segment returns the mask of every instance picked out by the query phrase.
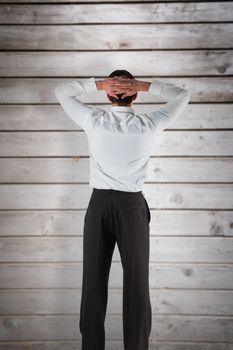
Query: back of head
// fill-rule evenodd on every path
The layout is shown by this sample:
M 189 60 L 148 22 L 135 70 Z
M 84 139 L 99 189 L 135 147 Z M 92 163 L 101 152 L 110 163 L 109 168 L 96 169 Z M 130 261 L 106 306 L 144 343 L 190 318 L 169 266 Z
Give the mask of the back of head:
M 137 97 L 137 94 L 135 94 L 131 96 L 126 96 L 125 98 L 121 99 L 121 96 L 124 94 L 122 93 L 120 94 L 115 94 L 120 98 L 118 99 L 116 98 L 107 94 L 108 99 L 113 103 L 119 104 L 119 103 L 123 105 L 124 104 L 128 105 L 129 104 Z M 131 79 L 134 79 L 134 76 L 129 72 L 125 70 L 114 70 L 109 76 L 109 77 L 120 76 L 125 76 Z

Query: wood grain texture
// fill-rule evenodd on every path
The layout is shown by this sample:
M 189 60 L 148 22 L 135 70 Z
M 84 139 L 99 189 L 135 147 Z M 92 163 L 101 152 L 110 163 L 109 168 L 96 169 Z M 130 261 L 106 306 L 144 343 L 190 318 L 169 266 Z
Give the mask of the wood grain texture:
M 75 350 L 81 348 L 81 340 L 72 340 L 68 341 L 62 340 L 60 341 L 37 341 L 29 342 L 31 341 L 15 342 L 1 342 L 0 347 L 1 350 L 25 350 L 25 346 L 29 350 L 38 350 L 38 348 L 41 350 Z M 196 342 L 182 341 L 183 342 L 175 341 L 171 342 L 161 341 L 149 340 L 149 345 L 151 350 L 174 350 L 174 345 L 176 350 L 185 350 L 185 347 L 191 350 L 196 350 Z M 233 350 L 233 345 L 230 343 L 224 343 L 218 342 L 216 343 L 198 342 L 198 350 Z M 106 339 L 105 343 L 107 349 L 112 350 L 122 350 L 122 340 L 110 340 Z
M 166 26 L 157 24 L 150 24 L 142 25 L 136 24 L 120 25 L 73 25 L 69 26 L 65 25 L 54 26 L 48 25 L 27 25 L 19 26 L 9 25 L 0 27 L 0 49 L 7 50 L 37 50 L 38 46 L 42 50 L 46 50 L 50 51 L 57 50 L 108 50 L 157 49 L 185 49 L 206 48 L 206 41 L 208 41 L 208 48 L 232 48 L 233 27 L 233 23 L 216 23 L 212 24 L 198 23 L 193 24 L 167 24 Z
M 150 262 L 199 263 L 233 263 L 233 237 L 223 240 L 222 237 L 210 237 L 206 238 L 192 237 L 150 237 Z M 56 262 L 81 262 L 83 258 L 83 235 L 81 230 L 78 237 L 2 237 L 0 251 L 0 263 L 11 262 Z M 118 248 L 115 245 L 112 261 L 121 261 Z
M 152 304 L 152 312 L 155 314 L 172 314 L 183 315 L 187 314 L 194 315 L 224 315 L 232 315 L 233 307 L 233 292 L 228 290 L 210 290 L 174 289 L 151 289 L 150 292 Z M 67 313 L 72 314 L 78 314 L 81 297 L 79 289 L 69 289 L 9 289 L 0 291 L 0 306 L 2 315 L 18 315 L 27 313 L 28 315 L 39 314 L 37 315 L 50 314 L 57 315 Z M 123 299 L 121 294 L 117 288 L 109 289 L 108 298 L 108 314 L 118 314 L 121 308 Z
M 233 237 L 233 219 L 231 210 L 194 210 L 170 209 L 154 210 L 150 208 L 151 213 L 150 230 L 150 236 L 167 236 L 188 237 Z M 13 210 L 6 210 L 0 211 L 1 228 L 0 233 L 1 236 L 16 237 L 25 236 L 41 236 L 45 237 L 60 236 L 65 237 L 81 235 L 83 231 L 83 222 L 86 211 L 86 207 L 78 210 L 21 210 L 17 211 Z
M 66 115 L 55 97 L 54 90 L 56 85 L 73 80 L 94 77 L 101 80 L 116 69 L 127 69 L 137 78 L 147 81 L 158 79 L 189 89 L 191 93 L 190 103 L 173 125 L 155 138 L 143 191 L 151 212 L 150 231 L 150 293 L 152 309 L 152 331 L 149 341 L 151 350 L 233 350 L 233 218 L 232 214 L 233 206 L 233 58 L 232 53 L 233 1 L 143 1 L 136 2 L 114 1 L 38 0 L 0 0 L 0 260 L 0 350 L 81 350 L 81 337 L 79 325 L 83 264 L 83 223 L 92 190 L 89 185 L 89 154 L 87 134 Z M 109 295 L 106 319 L 106 349 L 111 350 L 123 350 L 122 307 L 123 272 L 118 248 L 114 252 L 109 281 Z M 166 101 L 147 93 L 139 93 L 134 106 L 136 113 L 147 113 L 160 108 Z M 111 106 L 104 91 L 97 91 L 80 97 L 81 102 L 109 111 Z
M 78 156 L 77 157 L 45 158 L 47 157 L 22 158 L 18 157 L 8 158 L 0 158 L 0 182 L 9 184 L 18 183 L 77 183 L 89 181 L 89 157 L 82 158 Z M 207 182 L 211 183 L 222 182 L 233 182 L 233 159 L 230 157 L 207 157 L 203 156 L 189 157 L 181 157 L 177 156 L 171 157 L 163 157 L 151 156 L 148 165 L 147 176 L 146 174 L 145 183 L 150 182 L 158 182 L 162 183 L 171 182 L 187 182 Z
M 233 324 L 232 318 L 227 316 L 192 316 L 154 315 L 152 322 L 151 336 L 154 337 L 156 336 L 158 340 L 195 341 L 224 341 L 226 338 L 229 342 L 233 340 L 233 336 L 231 331 Z M 27 340 L 31 339 L 38 340 L 69 340 L 74 340 L 82 338 L 78 328 L 79 324 L 78 317 L 73 315 L 48 315 L 44 316 L 38 315 L 24 315 L 16 316 L 0 317 L 0 340 Z M 123 333 L 122 328 L 117 326 L 122 320 L 121 315 L 113 315 L 107 314 L 106 319 L 106 339 L 122 339 Z
M 150 262 L 150 277 L 150 288 L 160 289 L 161 288 L 172 289 L 205 290 L 213 289 L 217 291 L 222 290 L 233 290 L 233 279 L 232 264 L 204 263 L 160 263 Z M 82 274 L 83 266 L 82 262 L 50 263 L 29 262 L 23 263 L 10 263 L 0 264 L 1 287 L 4 289 L 28 289 L 41 288 L 45 289 L 70 288 L 81 288 L 82 284 Z M 118 288 L 120 293 L 122 292 L 122 280 L 123 276 L 122 265 L 120 262 L 113 262 L 111 268 L 109 279 L 109 291 L 113 288 Z M 117 311 L 121 314 L 121 309 Z
M 109 75 L 114 69 L 126 69 L 133 73 L 134 76 L 138 75 L 171 76 L 177 76 L 222 75 L 220 76 L 233 74 L 233 56 L 231 50 L 225 49 L 223 50 L 180 50 L 174 51 L 170 50 L 154 51 L 109 51 L 103 52 L 99 51 L 93 52 L 79 52 L 49 51 L 45 52 L 41 51 L 4 51 L 0 52 L 0 60 L 3 64 L 0 67 L 0 75 L 3 77 L 36 77 L 40 76 L 47 77 L 56 76 L 71 77 L 80 75 L 85 76 L 89 76 L 94 59 L 98 75 Z
M 16 4 L 10 4 L 11 2 L 20 3 L 20 1 L 7 0 L 8 4 L 1 5 L 0 20 L 0 24 L 61 24 L 63 23 L 69 25 L 80 23 L 81 24 L 96 23 L 100 24 L 105 23 L 114 23 L 118 24 L 127 23 L 165 23 L 169 28 L 169 22 L 186 22 L 190 23 L 204 21 L 210 22 L 215 21 L 232 21 L 233 6 L 231 2 L 227 1 L 215 2 L 217 1 L 201 2 L 193 2 L 189 0 L 187 3 L 180 2 L 170 3 L 155 1 L 151 3 L 148 1 L 139 3 L 128 4 L 123 1 L 116 4 L 112 1 L 106 4 L 98 2 L 98 5 L 92 4 L 84 4 L 76 2 L 71 6 L 68 4 L 62 4 L 56 5 L 57 0 L 51 0 L 42 6 L 36 3 L 43 3 L 43 0 L 37 1 L 27 0 L 27 3 L 35 3 L 30 5 L 24 4 L 23 6 Z M 5 2 L 1 0 L 0 3 Z M 66 1 L 70 3 L 73 1 Z M 64 0 L 63 3 L 67 2 Z
M 5 104 L 0 105 L 0 127 L 1 131 L 31 131 L 47 131 L 51 130 L 58 131 L 83 130 L 68 117 L 64 111 L 60 106 L 60 104 L 52 105 L 40 103 L 36 104 L 23 104 L 23 99 L 21 99 L 22 104 Z M 185 110 L 167 130 L 182 129 L 190 130 L 197 129 L 203 130 L 204 129 L 214 130 L 219 129 L 233 129 L 233 105 L 224 103 L 204 103 L 197 104 L 190 102 Z M 164 105 L 160 103 L 134 103 L 133 106 L 135 113 L 149 113 L 159 109 Z M 14 99 L 13 93 L 10 93 L 10 89 L 7 85 L 7 78 L 2 86 L 2 100 Z M 102 109 L 109 112 L 112 104 L 89 104 L 90 106 Z M 217 79 L 216 86 L 212 91 L 213 94 L 212 99 L 222 92 L 220 90 L 224 85 L 220 83 L 219 91 L 217 91 Z M 222 93 L 222 98 L 227 99 L 230 95 L 226 87 Z M 15 93 L 21 84 L 15 79 Z M 207 79 L 203 84 L 203 93 L 205 93 L 204 85 L 209 83 Z M 197 94 L 193 96 L 194 92 L 192 86 L 192 99 L 197 98 Z M 32 89 L 38 88 L 32 81 Z M 191 86 L 191 82 L 188 81 L 187 85 Z M 29 95 L 29 85 L 27 85 L 28 93 Z M 43 83 L 41 80 L 41 90 Z M 31 94 L 30 98 L 34 98 Z M 14 88 L 12 82 L 12 89 Z
M 58 157 L 65 156 L 69 156 L 76 157 L 89 155 L 89 150 L 88 141 L 86 133 L 73 131 L 67 132 L 52 131 L 44 132 L 6 132 L 0 132 L 0 156 L 5 157 L 34 156 L 54 156 Z M 151 156 L 232 156 L 233 142 L 233 131 L 229 130 L 219 131 L 174 131 L 164 131 L 154 136 L 154 140 L 151 152 Z
M 25 104 L 36 104 L 41 103 L 46 104 L 51 103 L 59 105 L 54 93 L 54 90 L 57 85 L 77 79 L 83 80 L 83 77 L 74 76 L 60 79 L 56 78 L 21 78 L 17 77 L 13 78 L 0 78 L 0 104 L 16 104 L 20 103 Z M 145 81 L 150 81 L 157 79 L 167 82 L 176 84 L 184 88 L 190 89 L 191 97 L 188 108 L 193 107 L 192 102 L 206 103 L 208 102 L 217 103 L 230 103 L 230 105 L 222 104 L 222 107 L 230 109 L 230 118 L 227 119 L 232 121 L 232 110 L 233 112 L 232 95 L 233 77 L 192 77 L 194 78 L 187 77 L 183 78 L 179 77 L 150 77 L 146 78 L 144 77 L 138 79 Z M 80 101 L 92 105 L 106 104 L 108 101 L 105 91 L 98 90 L 79 97 Z M 152 104 L 166 101 L 160 97 L 146 92 L 139 92 L 135 101 L 135 103 L 140 104 L 137 107 L 143 108 L 154 107 L 145 105 L 147 104 Z M 68 120 L 69 116 L 65 115 L 63 109 L 60 107 L 60 111 Z M 93 75 L 97 80 L 104 78 Z M 156 111 L 160 106 L 156 106 Z M 102 109 L 106 109 L 104 105 Z M 107 73 L 110 74 L 111 70 Z M 186 114 L 186 109 L 184 113 Z
M 86 207 L 92 191 L 90 187 L 86 184 L 10 184 L 4 184 L 0 186 L 0 209 L 60 209 L 81 209 Z M 145 184 L 144 187 L 145 196 L 148 200 L 149 206 L 153 209 L 225 209 L 232 209 L 233 203 L 233 188 L 232 184 L 198 184 L 192 184 L 178 183 L 172 184 L 168 183 L 160 184 Z
M 38 348 L 41 350 L 75 350 L 81 348 L 81 340 L 71 340 L 69 341 L 62 340 L 58 341 L 33 341 L 13 342 L 15 341 L 7 342 L 0 342 L 0 350 L 25 350 L 25 346 L 29 350 L 38 350 Z M 196 342 L 182 341 L 171 341 L 173 342 L 161 341 L 149 340 L 149 345 L 151 350 L 174 350 L 174 345 L 176 350 L 184 350 L 187 348 L 190 350 L 196 350 L 197 348 Z M 233 350 L 233 344 L 221 342 L 213 343 L 202 342 L 198 341 L 198 350 Z M 111 340 L 106 339 L 105 343 L 107 349 L 112 350 L 122 350 L 122 340 Z

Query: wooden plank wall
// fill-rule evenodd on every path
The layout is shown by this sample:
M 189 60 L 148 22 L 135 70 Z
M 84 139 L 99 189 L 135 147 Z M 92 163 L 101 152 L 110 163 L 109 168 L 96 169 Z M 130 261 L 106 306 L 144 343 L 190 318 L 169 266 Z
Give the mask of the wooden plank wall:
M 171 128 L 156 137 L 144 189 L 151 210 L 150 237 L 150 285 L 153 314 L 150 350 L 233 350 L 233 344 L 233 107 L 233 3 L 229 1 L 145 1 L 115 1 L 37 0 L 0 0 L 0 63 L 0 224 L 0 350 L 81 350 L 81 335 L 78 328 L 82 273 L 82 238 L 83 220 L 90 196 L 88 144 L 86 134 L 65 115 L 54 95 L 54 87 L 62 82 L 94 76 L 101 79 L 116 69 L 126 69 L 142 80 L 158 79 L 179 84 L 192 92 L 191 100 L 185 111 Z M 123 350 L 121 305 L 122 301 L 122 269 L 117 248 L 114 252 L 109 284 L 109 300 L 106 321 L 106 350 Z M 138 112 L 156 110 L 164 101 L 142 92 L 133 105 Z M 104 92 L 97 91 L 81 99 L 88 104 L 101 106 L 107 110 L 110 106 Z

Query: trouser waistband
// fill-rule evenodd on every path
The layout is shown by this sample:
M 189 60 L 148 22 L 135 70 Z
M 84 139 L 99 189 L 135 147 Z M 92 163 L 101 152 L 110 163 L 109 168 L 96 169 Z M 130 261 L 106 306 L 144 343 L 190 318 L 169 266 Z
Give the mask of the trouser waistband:
M 101 189 L 93 188 L 93 194 L 104 195 L 116 195 L 128 197 L 141 197 L 142 195 L 142 191 L 133 192 L 117 190 L 113 189 Z

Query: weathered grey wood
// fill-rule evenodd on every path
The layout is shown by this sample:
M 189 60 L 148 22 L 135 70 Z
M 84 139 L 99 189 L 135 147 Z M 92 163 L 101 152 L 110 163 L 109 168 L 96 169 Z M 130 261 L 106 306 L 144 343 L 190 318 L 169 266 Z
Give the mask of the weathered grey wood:
M 206 42 L 208 42 L 208 48 L 229 48 L 233 47 L 232 43 L 233 31 L 233 23 L 227 23 L 207 24 L 198 23 L 194 24 L 168 24 L 165 26 L 162 24 L 152 24 L 142 25 L 138 24 L 122 25 L 66 25 L 53 26 L 49 25 L 29 26 L 31 25 L 16 26 L 12 25 L 2 26 L 0 32 L 0 48 L 6 50 L 37 50 L 38 47 L 43 50 L 98 50 L 153 49 L 183 49 L 206 48 Z M 72 14 L 73 19 L 76 15 Z
M 233 333 L 231 332 L 233 325 L 233 319 L 229 316 L 186 316 L 154 315 L 152 322 L 151 337 L 157 340 L 196 341 L 233 341 Z M 43 316 L 39 315 L 27 316 L 12 316 L 0 317 L 0 340 L 50 340 L 73 340 L 82 338 L 79 329 L 79 320 L 77 316 L 69 315 L 49 315 Z M 122 319 L 122 315 L 111 315 L 107 314 L 105 322 L 106 332 L 106 339 L 123 339 L 123 330 L 121 326 Z
M 29 130 L 62 130 L 83 130 L 69 118 L 59 104 L 57 105 L 12 105 L 0 105 L 0 127 L 1 131 L 14 130 L 20 131 Z M 228 129 L 233 128 L 233 104 L 215 103 L 207 103 L 195 104 L 189 103 L 184 111 L 168 129 L 170 130 L 175 129 L 216 129 L 214 128 Z M 162 107 L 163 104 L 143 104 L 135 103 L 133 107 L 136 113 L 149 113 Z M 111 107 L 111 103 L 105 105 L 101 104 L 91 105 L 94 107 L 101 108 L 104 110 L 109 111 Z M 7 98 L 6 91 L 4 95 L 4 87 L 2 87 L 2 98 Z
M 26 103 L 30 104 L 39 103 L 52 103 L 59 104 L 54 94 L 54 90 L 57 85 L 77 79 L 83 80 L 84 78 L 72 76 L 72 77 L 59 79 L 53 78 L 43 78 L 45 79 L 37 78 L 33 79 L 27 78 L 0 78 L 0 103 L 8 104 L 11 103 Z M 191 78 L 165 77 L 167 78 L 158 77 L 159 80 L 173 83 L 190 90 L 191 96 L 189 107 L 193 107 L 192 102 L 232 102 L 232 95 L 233 77 L 195 77 Z M 99 105 L 101 103 L 110 105 L 109 101 L 105 92 L 98 90 L 85 95 L 80 96 L 80 101 L 89 104 Z M 139 92 L 135 101 L 135 103 L 151 103 L 166 102 L 165 100 L 146 92 Z M 147 77 L 149 78 L 139 78 L 140 80 L 147 81 L 151 81 L 156 78 Z M 97 80 L 105 78 L 94 76 Z M 112 68 L 107 73 L 108 76 L 111 72 Z M 142 106 L 139 108 L 147 108 L 147 106 Z M 103 109 L 107 108 L 104 104 Z M 231 110 L 233 109 L 232 105 L 230 105 Z M 157 105 L 156 109 L 160 107 Z
M 21 51 L 4 51 L 0 52 L 0 60 L 2 64 L 0 67 L 0 75 L 3 77 L 24 77 L 41 76 L 45 77 L 52 76 L 63 76 L 70 77 L 77 76 L 81 71 L 83 76 L 89 75 L 93 65 L 93 58 L 95 61 L 95 65 L 99 75 L 108 75 L 112 70 L 119 69 L 119 65 L 124 69 L 131 71 L 136 75 L 143 73 L 144 75 L 165 76 L 173 75 L 178 76 L 221 75 L 228 75 L 233 74 L 233 58 L 232 51 L 227 49 L 221 50 L 206 50 L 183 50 L 173 51 L 169 50 L 155 51 L 109 51 L 105 52 L 97 51 L 93 53 L 89 52 L 67 52 L 61 51 L 57 52 Z
M 214 210 L 178 210 L 156 210 L 150 209 L 151 214 L 150 229 L 150 235 L 163 236 L 200 236 L 229 237 L 233 236 L 233 224 L 232 211 Z M 0 235 L 7 236 L 42 236 L 66 236 L 82 234 L 83 230 L 84 217 L 86 212 L 86 208 L 82 210 L 37 211 L 33 210 L 27 211 L 22 210 L 18 211 L 0 211 L 0 218 L 1 226 Z
M 160 3 L 156 4 L 150 3 L 134 3 L 133 5 L 125 3 L 113 4 L 104 4 L 98 3 L 98 5 L 88 4 L 81 4 L 65 5 L 61 4 L 57 6 L 50 1 L 50 4 L 42 6 L 35 4 L 33 6 L 25 4 L 22 6 L 13 4 L 9 6 L 9 4 L 5 5 L 1 5 L 0 23 L 13 24 L 41 24 L 45 23 L 54 24 L 59 24 L 94 23 L 152 23 L 169 22 L 195 22 L 206 21 L 210 22 L 215 21 L 232 21 L 233 7 L 232 3 L 227 1 L 215 2 L 192 2 L 184 4 L 180 3 L 172 4 Z M 26 2 L 34 2 L 29 0 Z M 165 24 L 169 27 L 169 23 Z M 16 0 L 15 3 L 20 2 Z M 12 1 L 8 0 L 9 3 Z
M 89 155 L 88 141 L 86 132 L 55 132 L 0 132 L 0 156 L 8 157 L 27 156 L 69 156 L 76 157 Z M 158 134 L 154 133 L 154 139 L 153 146 L 151 150 L 151 156 L 232 156 L 233 146 L 233 132 L 229 130 L 224 131 L 164 131 Z
M 81 336 L 78 324 L 81 298 L 83 231 L 84 218 L 92 190 L 89 186 L 89 167 L 87 135 L 66 115 L 55 97 L 54 90 L 59 83 L 97 75 L 100 80 L 116 69 L 127 69 L 140 79 L 152 81 L 157 78 L 188 88 L 191 92 L 191 100 L 185 111 L 170 128 L 160 135 L 156 135 L 143 191 L 150 207 L 150 292 L 153 315 L 150 350 L 233 350 L 233 215 L 233 156 L 233 103 L 232 95 L 233 77 L 232 35 L 233 2 L 207 1 L 155 2 L 126 3 L 121 0 L 117 3 L 105 3 L 58 0 L 0 0 L 0 50 L 0 131 L 0 316 L 0 350 L 74 350 L 81 348 Z M 122 292 L 123 274 L 119 251 L 115 248 L 109 282 L 109 298 L 106 322 L 106 346 L 108 350 L 123 350 L 122 318 Z M 165 101 L 146 93 L 139 93 L 134 107 L 140 113 L 159 109 Z M 108 110 L 111 106 L 104 91 L 80 97 L 82 102 Z
M 176 350 L 187 350 L 185 349 L 192 350 L 197 350 L 197 346 L 198 346 L 198 350 L 233 350 L 233 344 L 231 343 L 225 343 L 223 344 L 219 342 L 215 343 L 201 343 L 203 342 L 194 343 L 186 341 L 179 342 L 175 341 L 169 342 L 163 341 L 159 342 L 151 340 L 150 343 L 151 350 L 174 350 L 174 346 Z M 14 349 L 9 349 L 12 350 L 16 350 Z M 47 350 L 51 350 L 49 349 L 44 349 Z
M 233 337 L 232 329 L 233 325 L 233 321 L 232 317 L 225 317 L 197 316 L 156 316 L 156 314 L 152 323 L 152 338 L 154 333 L 155 339 L 162 340 L 167 340 L 174 341 L 172 340 L 205 341 L 232 341 Z
M 184 314 L 197 315 L 232 315 L 233 311 L 233 291 L 198 290 L 176 289 L 178 290 L 155 289 L 151 289 L 150 292 L 151 305 L 153 314 L 173 314 L 180 315 Z M 17 289 L 13 290 L 9 289 L 0 291 L 0 307 L 2 315 L 14 314 L 15 315 L 26 314 L 30 315 L 35 314 L 41 315 L 42 314 L 78 314 L 81 300 L 81 290 L 71 289 L 37 289 L 33 290 L 21 289 Z M 107 313 L 114 314 L 121 312 L 122 301 L 122 292 L 114 288 L 108 290 L 108 298 Z
M 75 350 L 81 348 L 81 340 L 73 341 L 37 341 L 29 342 L 31 341 L 15 342 L 0 342 L 0 350 L 25 350 L 25 346 L 27 350 Z M 195 342 L 181 341 L 183 342 L 173 341 L 175 342 L 158 341 L 149 339 L 150 350 L 174 350 L 174 345 L 176 350 L 184 350 L 186 346 L 187 350 L 197 350 L 197 343 Z M 233 343 L 219 343 L 221 342 L 213 343 L 206 343 L 198 342 L 198 350 L 233 350 Z M 123 340 L 110 340 L 106 339 L 105 343 L 108 350 L 122 350 L 122 346 Z
M 3 183 L 52 183 L 89 182 L 89 169 L 90 163 L 89 158 L 82 158 L 78 157 L 64 158 L 0 158 L 0 182 Z M 149 182 L 233 182 L 233 158 L 229 157 L 165 157 L 163 158 L 151 156 L 148 165 L 147 175 L 144 182 Z M 184 173 L 183 169 L 186 169 Z
M 183 237 L 150 237 L 150 262 L 166 262 L 209 263 L 233 263 L 233 238 L 229 238 L 215 237 L 207 238 L 191 237 L 187 238 Z M 0 237 L 0 263 L 5 262 L 73 262 L 82 261 L 83 257 L 83 236 L 81 231 L 77 232 L 82 237 L 18 237 Z M 112 261 L 121 262 L 118 248 L 115 245 Z
M 150 262 L 150 274 L 149 276 L 150 288 L 161 288 L 178 289 L 176 288 L 199 289 L 204 290 L 209 289 L 222 290 L 226 289 L 233 290 L 233 275 L 232 264 L 228 264 L 198 263 L 194 264 L 190 263 L 156 263 Z M 40 263 L 33 262 L 29 263 L 9 263 L 0 264 L 1 288 L 57 288 L 81 288 L 82 284 L 82 279 L 83 263 Z M 123 275 L 122 264 L 119 262 L 113 262 L 111 268 L 109 279 L 109 289 L 114 288 L 118 288 L 122 291 Z
M 80 209 L 86 207 L 91 193 L 91 188 L 86 184 L 17 184 L 8 185 L 4 184 L 0 186 L 0 209 Z M 151 208 L 156 209 L 176 209 L 180 208 L 185 209 L 233 209 L 233 188 L 232 184 L 186 184 L 182 183 L 168 184 L 154 184 L 145 184 L 144 189 L 145 195 Z

